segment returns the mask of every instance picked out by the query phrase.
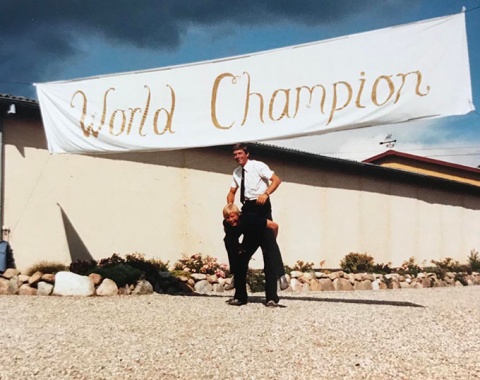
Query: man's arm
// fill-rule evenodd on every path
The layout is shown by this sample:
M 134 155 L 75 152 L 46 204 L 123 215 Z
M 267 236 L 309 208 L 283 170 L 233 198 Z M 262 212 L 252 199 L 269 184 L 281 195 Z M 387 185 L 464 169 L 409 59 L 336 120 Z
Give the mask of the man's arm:
M 261 194 L 257 199 L 257 203 L 261 205 L 263 205 L 267 200 L 272 193 L 278 188 L 281 183 L 281 179 L 275 174 L 273 174 L 270 180 L 270 183 L 264 194 Z
M 227 195 L 227 204 L 233 204 L 235 200 L 235 196 L 237 189 L 238 188 L 231 187 Z

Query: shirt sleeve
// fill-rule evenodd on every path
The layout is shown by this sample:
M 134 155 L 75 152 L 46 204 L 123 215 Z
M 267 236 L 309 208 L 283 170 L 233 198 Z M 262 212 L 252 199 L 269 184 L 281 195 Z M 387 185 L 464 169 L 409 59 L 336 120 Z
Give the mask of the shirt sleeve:
M 239 183 L 240 178 L 238 174 L 238 170 L 236 169 L 235 169 L 232 176 L 232 179 L 230 187 L 233 188 L 239 188 L 240 186 L 240 181 Z
M 268 181 L 271 179 L 274 173 L 269 167 L 269 166 L 262 162 L 258 161 L 258 171 L 261 177 L 262 178 Z

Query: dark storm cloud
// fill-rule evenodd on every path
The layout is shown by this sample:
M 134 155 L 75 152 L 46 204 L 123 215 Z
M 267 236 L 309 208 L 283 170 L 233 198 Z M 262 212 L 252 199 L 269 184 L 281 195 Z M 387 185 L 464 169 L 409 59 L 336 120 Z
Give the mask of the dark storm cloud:
M 322 0 L 272 0 L 268 1 L 250 0 L 241 1 L 209 0 L 164 0 L 160 1 L 142 0 L 93 1 L 81 0 L 3 0 L 0 4 L 0 81 L 36 81 L 44 77 L 45 71 L 54 64 L 79 52 L 75 42 L 83 36 L 99 35 L 113 43 L 126 44 L 139 47 L 154 49 L 173 49 L 181 43 L 182 36 L 191 25 L 211 26 L 221 23 L 227 23 L 244 25 L 271 24 L 287 21 L 310 25 L 334 22 L 362 12 L 375 10 L 387 14 L 393 14 L 400 9 L 415 1 L 389 0 Z M 0 83 L 0 92 L 6 92 L 1 89 L 10 86 L 5 83 Z

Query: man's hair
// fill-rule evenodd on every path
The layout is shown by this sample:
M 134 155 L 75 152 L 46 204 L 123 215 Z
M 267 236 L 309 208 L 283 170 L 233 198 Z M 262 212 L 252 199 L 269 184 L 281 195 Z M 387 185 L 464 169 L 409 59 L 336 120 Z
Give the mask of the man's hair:
M 230 213 L 233 213 L 240 214 L 240 210 L 236 205 L 232 203 L 233 204 L 227 204 L 223 209 L 223 214 L 224 218 L 228 217 Z
M 234 145 L 233 144 L 232 151 L 242 150 L 247 154 L 249 153 L 248 146 L 244 143 L 238 143 Z

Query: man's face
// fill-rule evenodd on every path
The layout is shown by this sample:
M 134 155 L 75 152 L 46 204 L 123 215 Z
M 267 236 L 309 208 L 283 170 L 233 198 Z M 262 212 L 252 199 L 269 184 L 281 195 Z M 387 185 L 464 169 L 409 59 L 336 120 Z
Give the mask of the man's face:
M 239 214 L 232 212 L 233 213 L 229 213 L 225 219 L 228 224 L 232 226 L 237 226 L 238 224 L 239 218 Z
M 243 167 L 246 163 L 248 160 L 248 158 L 249 154 L 247 154 L 242 150 L 236 150 L 234 151 L 233 152 L 233 156 L 236 162 Z

